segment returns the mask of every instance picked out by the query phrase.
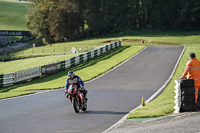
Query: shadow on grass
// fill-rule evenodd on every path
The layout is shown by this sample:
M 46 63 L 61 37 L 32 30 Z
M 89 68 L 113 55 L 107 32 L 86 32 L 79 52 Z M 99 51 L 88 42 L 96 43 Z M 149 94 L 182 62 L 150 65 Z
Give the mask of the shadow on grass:
M 13 86 L 8 87 L 0 89 L 0 93 L 3 92 L 7 92 L 11 90 L 17 89 L 17 88 L 30 85 L 37 84 L 50 81 L 58 78 L 64 77 L 66 76 L 68 71 L 69 71 L 69 69 L 66 69 L 66 70 L 58 72 L 59 73 L 49 75 L 47 76 L 32 80 L 32 81 L 24 83 L 20 83 Z M 113 50 L 104 55 L 101 56 L 87 62 L 85 62 L 77 66 L 70 68 L 70 70 L 72 70 L 77 71 L 83 69 L 87 67 L 92 66 L 101 61 L 106 60 L 117 54 L 122 52 L 124 50 L 130 47 L 131 46 L 121 46 L 121 47 L 115 50 Z

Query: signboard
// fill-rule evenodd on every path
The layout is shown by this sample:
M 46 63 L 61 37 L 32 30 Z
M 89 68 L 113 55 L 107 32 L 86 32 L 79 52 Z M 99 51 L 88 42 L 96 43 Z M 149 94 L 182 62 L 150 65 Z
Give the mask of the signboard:
M 31 36 L 31 35 L 30 31 L 14 31 L 4 30 L 0 30 L 0 36 Z
M 41 75 L 40 72 L 40 67 L 37 67 L 29 69 L 16 72 L 15 71 L 15 76 L 14 81 L 17 82 L 23 81 L 37 77 L 39 77 Z
M 62 63 L 60 62 L 58 63 L 51 64 L 43 66 L 42 65 L 41 71 L 42 75 L 45 74 L 49 74 L 54 73 L 61 69 Z

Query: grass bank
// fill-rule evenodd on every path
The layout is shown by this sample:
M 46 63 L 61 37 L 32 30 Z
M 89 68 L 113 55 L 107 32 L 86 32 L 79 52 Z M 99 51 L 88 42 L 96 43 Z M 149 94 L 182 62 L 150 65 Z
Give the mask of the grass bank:
M 98 58 L 85 63 L 70 69 L 75 71 L 77 75 L 80 75 L 84 82 L 92 79 L 104 73 L 115 66 L 129 58 L 136 54 L 139 51 L 145 47 L 146 46 L 137 45 L 133 45 L 135 46 L 123 46 L 118 49 L 111 52 L 103 56 L 99 57 Z M 5 88 L 0 90 L 0 99 L 23 95 L 30 94 L 35 92 L 35 90 L 39 90 L 52 89 L 64 87 L 67 76 L 67 71 L 69 71 L 70 70 L 66 70 L 49 76 L 34 80 L 33 81 Z
M 2 74 L 14 72 L 22 70 L 24 70 L 35 67 L 42 66 L 47 64 L 51 64 L 59 61 L 63 61 L 73 57 L 79 54 L 69 54 L 67 55 L 63 55 L 49 56 L 33 58 L 28 59 L 24 59 L 12 61 L 4 62 L 0 62 L 0 74 Z
M 188 45 L 178 66 L 174 75 L 172 79 L 161 95 L 157 98 L 143 107 L 141 107 L 137 109 L 128 116 L 128 119 L 136 118 L 140 118 L 155 117 L 164 116 L 173 113 L 174 109 L 174 95 L 175 97 L 174 89 L 175 91 L 174 87 L 175 85 L 174 80 L 176 80 L 181 77 L 185 68 L 185 66 L 187 62 L 189 59 L 189 53 L 194 52 L 195 52 L 198 59 L 200 59 L 200 51 L 199 53 L 200 46 L 192 46 Z
M 26 15 L 28 11 L 27 4 L 28 3 L 19 2 L 15 2 L 12 0 L 0 0 L 0 19 L 1 17 L 0 26 L 0 30 L 28 30 L 27 26 L 26 25 Z

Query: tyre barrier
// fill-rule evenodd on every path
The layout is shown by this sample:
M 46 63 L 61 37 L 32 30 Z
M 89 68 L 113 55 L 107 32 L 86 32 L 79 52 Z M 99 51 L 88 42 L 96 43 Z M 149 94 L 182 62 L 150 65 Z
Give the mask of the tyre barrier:
M 194 80 L 192 79 L 183 79 L 179 80 L 175 80 L 176 86 L 174 87 L 175 89 L 175 94 L 176 94 L 174 98 L 175 98 L 174 104 L 175 103 L 174 109 L 175 109 L 174 113 L 184 112 L 189 111 L 195 111 L 196 107 L 195 100 L 195 93 Z

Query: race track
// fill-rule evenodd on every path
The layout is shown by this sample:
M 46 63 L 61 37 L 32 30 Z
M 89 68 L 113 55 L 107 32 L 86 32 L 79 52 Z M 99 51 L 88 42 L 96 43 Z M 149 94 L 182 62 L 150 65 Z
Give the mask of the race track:
M 74 111 L 70 102 L 64 96 L 64 89 L 61 89 L 38 94 L 4 100 L 0 100 L 0 133 L 78 133 L 82 132 L 93 133 L 99 133 L 104 131 L 119 120 L 130 111 L 141 104 L 141 99 L 143 96 L 146 100 L 159 89 L 164 84 L 171 74 L 176 63 L 183 49 L 183 46 L 150 46 L 133 58 L 110 72 L 99 78 L 86 84 L 85 86 L 89 92 L 88 95 L 88 111 L 83 113 L 77 114 Z

